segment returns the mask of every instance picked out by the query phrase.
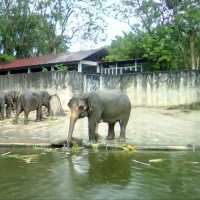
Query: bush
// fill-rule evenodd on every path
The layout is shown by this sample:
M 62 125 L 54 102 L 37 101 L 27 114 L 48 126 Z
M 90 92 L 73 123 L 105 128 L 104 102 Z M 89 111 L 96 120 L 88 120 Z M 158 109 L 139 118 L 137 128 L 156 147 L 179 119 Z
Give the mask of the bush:
M 5 62 L 10 62 L 14 60 L 15 58 L 13 56 L 5 54 L 1 55 L 0 56 L 0 63 L 2 62 L 5 63 L 3 62 L 7 63 Z

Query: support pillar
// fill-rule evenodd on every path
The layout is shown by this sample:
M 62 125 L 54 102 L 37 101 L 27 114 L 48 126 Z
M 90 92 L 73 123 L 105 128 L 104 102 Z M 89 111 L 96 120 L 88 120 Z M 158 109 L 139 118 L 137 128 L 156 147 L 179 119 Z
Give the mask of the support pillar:
M 51 71 L 54 71 L 54 66 L 51 66 Z
M 118 66 L 116 62 L 115 69 L 116 69 L 115 73 L 117 76 L 118 72 Z
M 78 64 L 78 72 L 82 72 L 82 63 L 80 61 Z
M 100 66 L 98 65 L 97 64 L 96 73 L 100 73 Z

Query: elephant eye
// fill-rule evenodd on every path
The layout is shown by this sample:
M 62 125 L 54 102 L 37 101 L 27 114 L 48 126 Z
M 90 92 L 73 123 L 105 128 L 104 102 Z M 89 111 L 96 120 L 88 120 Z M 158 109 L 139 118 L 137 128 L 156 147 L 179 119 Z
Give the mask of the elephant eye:
M 79 106 L 79 109 L 82 110 L 84 109 L 84 106 Z
M 81 110 L 87 110 L 87 106 L 85 105 L 80 105 L 79 108 Z

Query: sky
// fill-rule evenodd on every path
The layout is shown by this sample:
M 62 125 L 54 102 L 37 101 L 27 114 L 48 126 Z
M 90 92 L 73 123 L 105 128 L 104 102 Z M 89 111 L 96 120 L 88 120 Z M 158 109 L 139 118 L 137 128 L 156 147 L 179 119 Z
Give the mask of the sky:
M 82 50 L 92 49 L 99 48 L 104 46 L 108 46 L 112 41 L 113 40 L 114 40 L 116 36 L 120 36 L 123 35 L 123 32 L 127 32 L 131 30 L 130 29 L 129 26 L 125 23 L 123 23 L 113 18 L 109 17 L 106 18 L 107 25 L 108 23 L 107 29 L 105 32 L 107 36 L 105 41 L 99 42 L 96 44 L 95 44 L 91 41 L 83 41 L 79 40 L 76 42 L 74 42 L 69 50 L 70 51 L 72 52 Z

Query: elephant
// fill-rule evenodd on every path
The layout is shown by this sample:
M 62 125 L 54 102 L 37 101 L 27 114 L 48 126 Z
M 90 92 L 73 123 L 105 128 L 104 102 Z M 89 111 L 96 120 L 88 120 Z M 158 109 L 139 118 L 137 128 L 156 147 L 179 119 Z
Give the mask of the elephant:
M 120 139 L 125 139 L 125 133 L 127 124 L 129 119 L 131 108 L 131 104 L 129 99 L 127 95 L 121 91 L 115 90 L 97 90 L 99 91 L 91 92 L 86 94 L 78 95 L 73 96 L 70 100 L 68 104 L 71 111 L 70 119 L 70 123 L 68 133 L 68 137 L 67 142 L 68 146 L 70 145 L 73 132 L 74 128 L 76 122 L 78 118 L 88 117 L 89 141 L 98 141 L 98 132 L 97 134 L 98 125 L 101 121 L 106 122 L 109 124 L 107 140 L 111 140 L 115 138 L 114 127 L 115 123 L 119 121 L 121 131 L 120 132 Z
M 51 94 L 50 101 L 49 105 L 50 107 L 50 111 L 49 115 L 54 116 L 52 117 L 57 116 L 65 116 L 65 113 L 62 107 L 60 99 L 58 95 L 56 94 L 52 95 Z
M 16 91 L 8 91 L 10 92 L 6 92 L 4 96 L 5 100 L 6 108 L 6 118 L 10 118 L 11 116 L 11 112 L 12 110 L 16 110 L 16 106 L 18 97 L 19 97 L 19 93 Z
M 4 93 L 1 93 L 0 96 L 0 120 L 4 120 L 4 114 L 5 110 L 4 112 L 5 108 L 5 100 Z
M 44 91 L 26 91 L 20 95 L 17 101 L 16 115 L 15 119 L 15 123 L 19 122 L 18 121 L 19 114 L 24 111 L 24 124 L 27 124 L 28 122 L 28 116 L 30 112 L 36 110 L 36 121 L 41 121 L 42 119 L 42 106 L 44 106 L 48 109 L 48 113 L 50 113 L 50 105 L 49 107 L 50 96 L 48 92 Z

